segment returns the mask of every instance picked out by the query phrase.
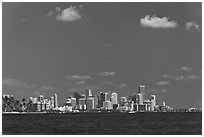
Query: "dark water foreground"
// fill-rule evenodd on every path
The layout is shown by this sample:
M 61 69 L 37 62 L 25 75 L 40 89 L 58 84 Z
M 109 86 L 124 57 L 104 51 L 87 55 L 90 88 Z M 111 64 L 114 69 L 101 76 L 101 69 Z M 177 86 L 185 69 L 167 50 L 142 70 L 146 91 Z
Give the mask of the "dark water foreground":
M 124 113 L 111 114 L 93 113 L 94 114 L 87 113 L 82 114 L 21 114 L 23 115 L 15 114 L 3 114 L 2 119 L 2 134 L 25 134 L 34 135 L 51 134 L 55 135 L 59 134 L 68 135 L 66 134 L 78 135 L 82 134 L 101 135 L 129 135 L 134 134 L 147 135 L 164 134 L 162 135 L 175 134 L 181 134 L 186 135 L 191 134 L 198 135 L 202 134 L 202 113 L 140 113 L 132 114 Z

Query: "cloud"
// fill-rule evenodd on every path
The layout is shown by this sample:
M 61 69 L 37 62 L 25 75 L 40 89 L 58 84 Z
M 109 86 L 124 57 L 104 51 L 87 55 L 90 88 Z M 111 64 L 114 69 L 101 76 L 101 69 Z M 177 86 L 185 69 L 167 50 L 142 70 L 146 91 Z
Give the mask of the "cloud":
M 111 85 L 114 83 L 111 81 L 105 81 L 103 82 L 102 83 L 102 84 Z
M 75 83 L 81 85 L 86 83 L 86 81 L 78 81 Z
M 73 76 L 66 76 L 66 79 L 71 80 L 84 80 L 91 79 L 91 77 L 87 75 L 83 76 L 75 75 L 71 75 Z
M 177 24 L 178 23 L 174 21 L 170 21 L 167 17 L 160 17 L 162 18 L 154 16 L 150 17 L 150 15 L 146 15 L 145 17 L 140 19 L 140 23 L 142 27 L 158 28 L 174 28 L 178 26 Z
M 169 85 L 170 83 L 170 81 L 160 81 L 155 84 L 161 86 L 165 85 Z
M 37 22 L 35 20 L 26 18 L 24 18 L 19 21 L 22 23 L 32 23 Z
M 101 73 L 97 73 L 97 75 L 102 76 L 114 76 L 115 74 L 115 72 L 103 72 Z
M 57 21 L 67 22 L 71 22 L 79 20 L 83 18 L 83 17 L 80 13 L 80 9 L 83 8 L 83 5 L 79 5 L 78 7 L 74 6 L 71 5 L 71 6 L 64 9 L 63 10 L 58 7 L 56 7 L 56 9 L 54 11 L 52 10 L 44 16 L 51 17 L 53 17 L 54 16 Z
M 123 83 L 124 84 L 119 84 L 115 86 L 118 88 L 127 88 L 129 86 L 127 84 Z
M 103 46 L 107 47 L 111 47 L 113 45 L 109 43 L 108 43 Z
M 171 75 L 165 74 L 161 77 L 165 78 L 169 78 L 175 80 L 194 80 L 202 78 L 201 77 L 201 75 L 195 74 L 181 75 Z
M 146 92 L 153 94 L 157 94 L 158 92 L 158 94 L 163 93 L 165 93 L 169 90 L 167 89 L 147 89 Z
M 189 67 L 184 66 L 176 69 L 178 71 L 190 71 L 194 69 Z
M 201 31 L 198 24 L 196 22 L 192 21 L 188 22 L 186 22 L 186 29 L 189 30 L 193 29 L 199 31 Z

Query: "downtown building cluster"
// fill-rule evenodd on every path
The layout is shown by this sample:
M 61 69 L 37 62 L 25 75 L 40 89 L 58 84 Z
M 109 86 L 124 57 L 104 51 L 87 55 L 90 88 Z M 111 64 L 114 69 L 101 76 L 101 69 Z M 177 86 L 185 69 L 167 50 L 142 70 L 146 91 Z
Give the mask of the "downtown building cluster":
M 29 97 L 28 103 L 26 107 L 27 111 L 32 112 L 40 112 L 53 110 L 57 110 L 58 106 L 58 103 L 57 94 L 55 94 L 52 96 L 48 99 L 47 99 L 43 97 L 45 96 L 41 95 L 38 97 Z
M 144 96 L 145 92 L 145 85 L 140 85 L 139 88 L 138 93 L 134 99 L 129 99 L 125 97 L 118 98 L 118 94 L 115 92 L 110 93 L 112 94 L 105 92 L 100 92 L 99 95 L 93 95 L 90 89 L 85 90 L 83 94 L 78 94 L 67 98 L 64 104 L 65 105 L 60 107 L 57 109 L 63 112 L 76 112 L 83 111 L 87 112 L 96 111 L 119 111 L 138 112 L 151 112 L 155 111 L 158 107 L 156 104 L 156 96 L 151 94 L 150 98 L 145 100 Z

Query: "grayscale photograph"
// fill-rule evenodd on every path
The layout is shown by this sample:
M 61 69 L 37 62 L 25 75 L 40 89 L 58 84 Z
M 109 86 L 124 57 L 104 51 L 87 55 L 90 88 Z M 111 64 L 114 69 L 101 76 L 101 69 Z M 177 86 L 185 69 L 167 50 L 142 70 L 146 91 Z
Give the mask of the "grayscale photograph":
M 2 135 L 202 135 L 202 2 L 2 2 Z

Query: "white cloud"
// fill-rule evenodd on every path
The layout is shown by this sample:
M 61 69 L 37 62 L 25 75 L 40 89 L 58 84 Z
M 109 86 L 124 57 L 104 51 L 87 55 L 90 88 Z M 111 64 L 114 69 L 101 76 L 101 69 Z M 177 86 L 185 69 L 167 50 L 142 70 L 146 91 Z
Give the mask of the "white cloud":
M 64 9 L 61 9 L 58 7 L 57 6 L 55 10 L 51 10 L 50 12 L 45 15 L 45 16 L 50 17 L 54 16 L 57 21 L 70 22 L 71 22 L 82 19 L 83 16 L 80 13 L 80 9 L 83 8 L 83 5 L 78 6 L 80 7 L 72 6 L 68 7 Z
M 198 24 L 196 22 L 192 21 L 188 22 L 186 22 L 186 29 L 189 30 L 194 29 L 198 31 L 201 31 Z
M 66 79 L 71 80 L 82 80 L 91 79 L 91 77 L 87 75 L 83 76 L 75 75 L 71 75 L 73 76 L 66 76 Z
M 81 85 L 87 83 L 84 81 L 78 81 L 75 83 Z
M 194 80 L 202 78 L 201 77 L 201 75 L 195 74 L 181 75 L 171 75 L 165 74 L 161 77 L 165 78 L 169 78 L 175 80 Z
M 102 84 L 112 85 L 114 83 L 111 81 L 106 81 L 102 82 Z
M 115 72 L 103 72 L 101 73 L 97 73 L 97 75 L 104 76 L 114 76 L 115 74 Z
M 150 15 L 146 15 L 145 17 L 140 19 L 141 26 L 143 27 L 158 28 L 174 28 L 178 26 L 177 24 L 178 23 L 174 21 L 170 21 L 167 17 L 160 17 L 162 18 L 154 16 L 151 17 Z
M 183 66 L 183 67 L 178 68 L 175 70 L 180 71 L 189 71 L 194 69 L 190 67 Z
M 161 85 L 159 86 L 168 85 L 170 84 L 170 81 L 160 81 L 155 84 L 157 85 Z
M 129 86 L 127 84 L 123 83 L 124 84 L 119 84 L 115 86 L 118 88 L 127 88 Z

